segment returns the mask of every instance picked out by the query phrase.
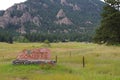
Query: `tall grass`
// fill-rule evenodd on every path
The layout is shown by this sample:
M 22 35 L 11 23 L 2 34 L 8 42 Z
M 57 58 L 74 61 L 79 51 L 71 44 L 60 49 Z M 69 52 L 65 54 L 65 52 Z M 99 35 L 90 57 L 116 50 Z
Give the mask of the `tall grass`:
M 89 43 L 84 43 L 71 42 L 67 43 L 52 43 L 50 48 L 52 56 L 52 59 L 55 59 L 56 54 L 58 57 L 58 62 L 57 64 L 53 66 L 49 65 L 12 65 L 11 61 L 12 62 L 15 59 L 19 52 L 23 50 L 24 49 L 41 48 L 43 47 L 43 43 L 13 43 L 15 44 L 0 43 L 0 80 L 120 80 L 120 47 L 118 46 L 110 46 L 100 45 Z M 82 57 L 85 56 L 85 64 L 86 62 L 85 68 L 83 68 L 82 63 Z

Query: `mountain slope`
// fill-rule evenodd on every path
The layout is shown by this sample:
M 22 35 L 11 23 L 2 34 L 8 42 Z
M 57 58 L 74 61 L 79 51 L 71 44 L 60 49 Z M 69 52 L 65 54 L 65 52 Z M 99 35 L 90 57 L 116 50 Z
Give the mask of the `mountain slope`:
M 103 4 L 104 3 L 98 0 L 27 0 L 26 2 L 18 4 L 16 4 L 5 11 L 0 11 L 0 29 L 5 30 L 13 31 L 21 34 L 32 33 L 37 33 L 54 34 L 58 34 L 62 33 L 69 34 L 74 33 L 78 34 L 91 33 L 93 32 L 95 28 L 99 23 L 100 19 L 100 15 Z

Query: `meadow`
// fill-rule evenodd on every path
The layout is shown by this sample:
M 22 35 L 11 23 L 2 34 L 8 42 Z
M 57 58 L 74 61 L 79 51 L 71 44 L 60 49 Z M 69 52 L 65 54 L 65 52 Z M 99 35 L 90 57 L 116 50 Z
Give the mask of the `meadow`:
M 67 43 L 51 43 L 51 45 L 49 48 L 51 51 L 52 59 L 54 60 L 56 55 L 57 57 L 58 55 L 58 60 L 57 64 L 53 66 L 49 65 L 14 65 L 13 66 L 12 61 L 15 60 L 19 52 L 20 52 L 25 49 L 42 48 L 44 44 L 42 43 L 13 43 L 15 44 L 0 43 L 0 80 L 120 80 L 120 46 L 111 46 L 101 45 L 90 43 L 83 43 L 73 42 L 69 42 Z M 82 61 L 82 57 L 84 56 L 85 58 L 85 66 L 83 69 Z

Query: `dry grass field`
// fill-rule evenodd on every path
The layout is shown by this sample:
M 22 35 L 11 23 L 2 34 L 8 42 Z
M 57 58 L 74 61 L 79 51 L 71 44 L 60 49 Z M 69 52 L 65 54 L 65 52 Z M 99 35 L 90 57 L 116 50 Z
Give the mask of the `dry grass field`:
M 55 59 L 56 54 L 58 56 L 58 60 L 57 64 L 53 66 L 49 65 L 12 65 L 12 61 L 15 60 L 19 52 L 25 49 L 40 48 L 42 48 L 44 44 L 42 43 L 13 43 L 15 44 L 0 43 L 0 80 L 120 80 L 120 46 L 109 46 L 101 45 L 90 43 L 81 43 L 73 42 L 70 42 L 66 43 L 51 43 L 51 46 L 49 47 L 50 51 L 51 49 L 52 59 Z M 82 63 L 82 59 L 83 55 L 85 58 L 85 64 L 86 62 L 85 68 L 83 68 Z

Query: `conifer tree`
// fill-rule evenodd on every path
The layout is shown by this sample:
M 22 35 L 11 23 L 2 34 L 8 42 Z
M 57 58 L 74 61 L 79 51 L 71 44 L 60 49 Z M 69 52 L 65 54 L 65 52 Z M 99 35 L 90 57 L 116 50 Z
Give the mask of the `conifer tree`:
M 118 4 L 117 0 L 105 0 L 106 4 L 103 9 L 103 12 L 101 16 L 102 16 L 101 24 L 99 28 L 96 30 L 96 34 L 94 38 L 94 40 L 96 43 L 100 43 L 115 44 L 120 44 L 120 12 L 118 8 L 115 7 L 119 5 Z

